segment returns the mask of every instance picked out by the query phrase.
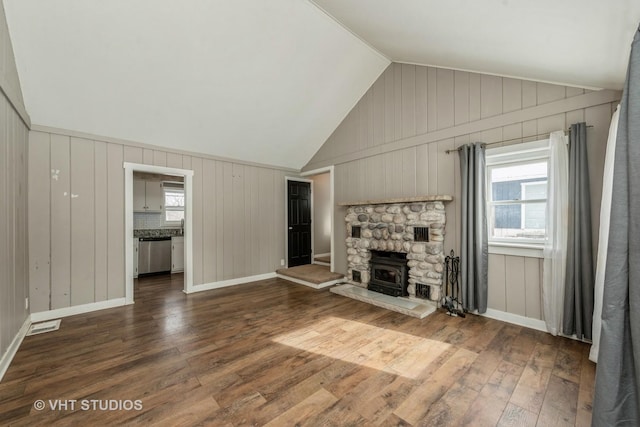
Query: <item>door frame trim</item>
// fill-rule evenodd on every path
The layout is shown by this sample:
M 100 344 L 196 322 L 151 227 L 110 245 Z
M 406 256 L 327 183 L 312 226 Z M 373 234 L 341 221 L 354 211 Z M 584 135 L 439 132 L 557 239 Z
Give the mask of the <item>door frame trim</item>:
M 310 232 L 311 234 L 311 264 L 313 264 L 314 250 L 314 219 L 313 215 L 314 211 L 313 200 L 313 180 L 304 178 L 296 177 L 285 176 L 285 194 L 284 200 L 285 210 L 284 209 L 285 216 L 285 220 L 284 224 L 285 232 L 285 268 L 289 268 L 288 263 L 288 193 L 288 185 L 289 181 L 304 182 L 310 183 L 310 196 L 311 204 L 310 208 L 311 228 Z
M 133 248 L 132 244 L 134 227 L 133 222 L 133 171 L 179 176 L 184 176 L 185 210 L 184 251 L 185 252 L 184 293 L 190 293 L 193 289 L 193 229 L 192 225 L 193 179 L 194 171 L 192 170 L 149 165 L 128 162 L 124 162 L 123 167 L 125 170 L 125 204 L 124 202 L 125 216 L 125 296 L 126 304 L 134 304 L 133 274 Z
M 330 184 L 329 182 L 330 190 L 329 201 L 331 213 L 330 220 L 330 240 L 331 256 L 330 271 L 335 273 L 335 256 L 336 252 L 334 231 L 335 211 L 335 204 L 334 199 L 335 195 L 334 178 L 334 165 L 315 169 L 301 173 L 301 176 L 306 177 L 318 175 L 325 173 L 329 173 Z M 312 237 L 313 235 L 313 221 L 312 223 Z M 313 200 L 313 192 L 312 194 L 312 202 Z

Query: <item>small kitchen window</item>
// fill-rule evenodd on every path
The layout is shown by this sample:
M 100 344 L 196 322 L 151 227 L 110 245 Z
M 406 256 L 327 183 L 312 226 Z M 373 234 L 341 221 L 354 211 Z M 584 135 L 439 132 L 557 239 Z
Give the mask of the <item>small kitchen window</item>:
M 185 200 L 184 188 L 182 183 L 163 182 L 163 189 L 164 207 L 163 216 L 163 224 L 166 226 L 180 226 L 184 220 Z

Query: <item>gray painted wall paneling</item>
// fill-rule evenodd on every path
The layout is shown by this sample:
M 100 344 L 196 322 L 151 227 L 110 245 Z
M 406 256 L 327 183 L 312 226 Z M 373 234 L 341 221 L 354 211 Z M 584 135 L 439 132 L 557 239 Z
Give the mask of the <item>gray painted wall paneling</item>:
M 436 76 L 436 105 L 437 129 L 441 129 L 448 128 L 454 125 L 454 72 L 451 70 L 441 69 L 437 69 Z
M 50 282 L 50 240 L 51 236 L 50 229 L 50 187 L 52 179 L 52 174 L 50 164 L 50 134 L 33 134 L 29 144 L 29 182 L 28 186 L 29 206 L 28 216 L 29 220 L 29 277 L 31 301 L 31 312 L 38 312 L 50 309 L 50 293 L 51 289 Z
M 94 141 L 94 174 L 95 179 L 94 184 L 94 214 L 95 218 L 94 225 L 95 229 L 94 233 L 95 255 L 94 261 L 95 265 L 94 275 L 95 285 L 94 299 L 96 302 L 107 300 L 108 296 L 108 250 L 107 243 L 109 239 L 108 220 L 107 216 L 109 209 L 106 197 L 102 196 L 108 193 L 108 173 L 107 152 L 108 144 L 100 141 Z
M 224 208 L 225 204 L 224 193 L 225 184 L 224 177 L 224 165 L 220 162 L 216 160 L 215 191 L 215 203 L 216 233 L 216 270 L 215 279 L 216 281 L 223 280 L 224 276 L 224 233 L 225 235 Z
M 303 170 L 313 169 L 331 164 L 335 165 L 336 202 L 351 200 L 434 194 L 453 194 L 455 200 L 447 205 L 447 233 L 445 237 L 445 251 L 458 250 L 460 215 L 457 200 L 460 196 L 459 167 L 457 154 L 447 155 L 445 151 L 469 142 L 481 141 L 486 143 L 515 144 L 547 137 L 551 131 L 565 129 L 572 123 L 585 120 L 592 126 L 588 131 L 594 236 L 597 232 L 603 163 L 608 128 L 616 94 L 591 97 L 582 89 L 486 75 L 402 64 L 391 64 L 372 86 L 372 96 L 364 96 L 338 127 Z M 542 263 L 539 259 L 491 254 L 489 263 L 490 285 L 488 307 L 537 319 L 541 318 L 540 292 Z M 344 208 L 336 207 L 334 213 L 335 235 L 337 241 L 335 258 L 337 270 L 344 273 L 346 269 L 346 251 L 342 242 L 345 237 Z M 433 135 L 444 130 L 453 137 L 438 140 L 432 136 L 427 143 L 420 143 L 421 135 Z M 373 133 L 374 149 L 360 142 L 357 137 L 358 133 Z M 373 103 L 373 124 L 368 115 L 358 113 L 367 108 Z M 484 121 L 501 124 L 495 127 L 475 125 Z M 469 133 L 460 130 L 473 125 L 479 132 Z M 573 98 L 577 100 L 558 105 L 567 98 Z
M 194 267 L 193 276 L 194 283 L 198 284 L 205 283 L 203 280 L 204 273 L 203 269 L 204 255 L 204 247 L 202 230 L 204 230 L 204 187 L 206 184 L 204 181 L 203 165 L 204 159 L 198 158 L 192 158 L 192 170 L 194 171 L 193 180 L 192 203 L 193 213 L 192 217 L 193 227 L 193 263 Z M 200 229 L 200 233 L 195 231 Z
M 30 254 L 32 276 L 30 292 L 34 312 L 66 307 L 124 297 L 124 161 L 164 164 L 193 170 L 194 284 L 200 284 L 272 272 L 280 266 L 280 259 L 284 257 L 284 170 L 246 165 L 131 146 L 121 143 L 94 140 L 36 131 L 30 134 L 31 189 L 30 198 L 35 208 L 30 211 L 29 221 L 35 243 Z
M 94 199 L 95 195 L 94 180 L 95 175 L 94 166 L 94 142 L 77 138 L 70 138 L 70 160 L 71 194 L 68 199 L 71 207 L 71 248 L 70 252 L 71 266 L 71 285 L 70 302 L 71 306 L 95 302 L 95 226 Z
M 167 165 L 167 153 L 162 151 L 157 150 L 153 150 L 153 164 L 156 166 L 161 166 L 166 167 Z
M 71 256 L 70 167 L 70 138 L 58 135 L 51 135 L 51 171 L 52 175 L 51 188 L 51 273 L 51 309 L 58 309 L 70 306 Z
M 215 206 L 215 187 L 216 161 L 209 159 L 204 159 L 202 163 L 202 211 L 207 213 L 208 221 L 202 221 L 202 267 L 203 265 L 202 282 L 207 283 L 216 281 L 216 271 L 217 265 L 215 261 L 217 248 L 216 235 L 216 230 L 217 220 Z
M 28 172 L 27 155 L 27 129 L 20 116 L 6 97 L 0 91 L 0 267 L 0 358 L 5 353 L 26 319 L 29 312 L 25 308 L 25 299 L 28 295 L 28 273 L 27 252 L 28 248 L 27 227 L 27 176 Z M 16 66 L 7 62 L 13 60 L 12 51 L 9 55 L 10 44 L 5 41 L 7 37 L 5 25 L 0 30 L 2 34 L 1 56 L 5 58 L 2 71 L 4 80 L 12 80 L 12 72 L 7 73 L 7 69 L 11 70 Z M 4 17 L 1 13 L 0 22 L 4 23 Z
M 243 263 L 245 231 L 245 222 L 241 220 L 233 220 L 232 225 L 233 234 L 231 237 L 231 245 L 233 257 L 232 262 L 231 277 L 241 277 L 245 276 L 245 263 Z M 232 164 L 232 183 L 231 191 L 233 216 L 242 218 L 244 214 L 245 199 L 244 198 L 244 165 Z
M 107 245 L 108 267 L 107 298 L 111 299 L 124 297 L 124 285 L 125 274 L 124 270 L 125 262 L 124 258 L 125 248 L 124 231 L 125 227 L 124 220 L 124 172 L 123 168 L 124 154 L 122 145 L 109 143 L 107 147 L 107 171 L 108 175 L 107 196 L 107 201 L 108 211 L 107 216 L 108 238 Z
M 143 164 L 152 165 L 154 164 L 154 150 L 145 148 L 143 150 Z
M 167 167 L 176 168 L 182 168 L 182 155 L 175 153 L 167 153 L 166 159 L 167 165 Z
M 524 258 L 524 267 L 525 289 L 525 316 L 528 317 L 538 319 L 542 319 L 542 309 L 541 292 L 542 274 L 541 276 L 543 260 L 536 258 Z
M 507 291 L 506 289 L 505 258 L 503 255 L 489 254 L 488 260 L 490 268 L 488 270 L 488 280 L 490 288 L 490 292 L 488 292 L 488 308 L 504 311 L 507 309 L 506 298 Z
M 524 269 L 524 258 L 517 256 L 504 256 L 506 292 L 506 311 L 515 314 L 522 316 L 526 316 L 526 297 Z M 537 288 L 540 284 L 535 284 Z
M 143 157 L 143 149 L 139 147 L 124 146 L 124 161 L 134 163 L 144 164 Z

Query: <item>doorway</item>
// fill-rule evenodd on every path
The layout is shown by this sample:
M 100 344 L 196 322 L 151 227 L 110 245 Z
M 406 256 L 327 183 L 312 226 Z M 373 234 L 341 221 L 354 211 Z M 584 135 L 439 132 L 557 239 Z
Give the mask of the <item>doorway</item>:
M 134 300 L 134 249 L 133 245 L 134 215 L 134 201 L 133 192 L 134 181 L 133 176 L 135 172 L 174 176 L 183 178 L 185 204 L 184 209 L 184 285 L 183 292 L 188 293 L 193 289 L 192 228 L 192 191 L 193 171 L 189 170 L 132 163 L 124 162 L 125 176 L 125 280 L 125 298 L 126 304 L 132 304 Z
M 308 180 L 298 180 L 288 177 L 287 183 L 287 265 L 289 268 L 302 265 L 311 264 L 312 260 L 312 181 Z
M 330 272 L 335 272 L 335 255 L 334 222 L 336 213 L 334 207 L 334 166 L 329 166 L 301 173 L 301 176 L 313 181 L 312 188 L 312 248 L 313 256 L 317 258 L 311 261 L 320 264 L 329 264 Z

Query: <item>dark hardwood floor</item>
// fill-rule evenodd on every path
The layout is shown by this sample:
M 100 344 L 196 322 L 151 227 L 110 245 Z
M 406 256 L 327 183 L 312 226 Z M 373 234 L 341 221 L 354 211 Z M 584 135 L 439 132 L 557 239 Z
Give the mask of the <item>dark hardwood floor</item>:
M 0 386 L 0 425 L 89 425 L 134 424 L 239 426 L 244 425 L 302 426 L 437 425 L 590 425 L 595 365 L 588 360 L 588 345 L 481 317 L 452 318 L 440 312 L 419 320 L 322 291 L 275 279 L 190 295 L 182 294 L 182 276 L 142 278 L 136 286 L 135 305 L 64 318 L 59 331 L 26 337 Z M 103 410 L 90 405 L 131 405 L 138 399 L 141 409 Z M 75 409 L 50 408 L 60 400 L 76 400 Z M 37 399 L 45 402 L 44 410 L 34 408 Z

